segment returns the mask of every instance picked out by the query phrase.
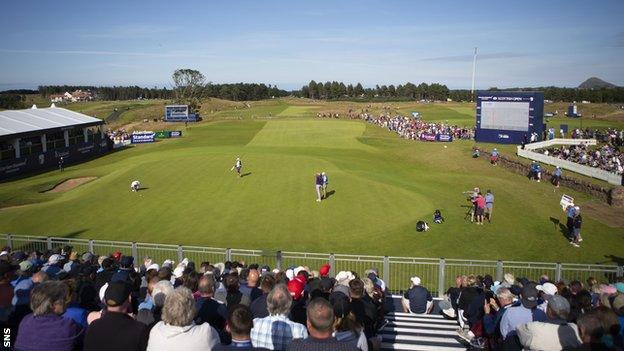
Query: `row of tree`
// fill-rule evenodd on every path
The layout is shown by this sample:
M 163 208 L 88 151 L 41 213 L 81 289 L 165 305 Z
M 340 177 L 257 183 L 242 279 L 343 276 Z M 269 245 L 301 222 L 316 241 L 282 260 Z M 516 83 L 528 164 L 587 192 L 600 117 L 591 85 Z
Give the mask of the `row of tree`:
M 55 86 L 47 85 L 49 86 L 39 86 L 38 91 L 33 91 L 44 97 L 48 97 L 53 94 L 61 94 L 65 92 L 72 92 L 76 90 L 91 91 L 95 99 L 100 100 L 118 100 L 147 99 L 173 99 L 180 100 L 178 92 L 185 94 L 190 94 L 189 90 L 175 87 L 171 89 L 163 88 L 145 88 L 137 86 L 118 86 L 108 87 L 59 85 Z M 252 83 L 218 84 L 208 83 L 193 89 L 193 98 L 212 97 L 238 101 L 245 100 L 260 100 L 275 97 L 281 97 L 291 95 L 287 91 L 279 89 L 278 86 Z
M 293 95 L 306 98 L 330 100 L 394 100 L 431 100 L 444 101 L 448 98 L 454 101 L 474 101 L 474 94 L 465 89 L 451 90 L 445 85 L 437 83 L 421 83 L 417 85 L 409 82 L 403 85 L 377 85 L 373 88 L 364 88 L 360 82 L 355 85 L 335 81 L 322 83 L 313 80 L 298 91 L 294 91 Z M 540 91 L 544 92 L 545 99 L 553 101 L 588 101 L 596 103 L 624 103 L 624 87 L 589 89 L 550 87 L 514 88 L 500 89 L 494 87 L 488 91 Z
M 449 97 L 450 91 L 445 85 L 434 83 L 430 84 L 422 83 L 418 85 L 409 82 L 404 85 L 399 84 L 398 86 L 390 85 L 377 85 L 373 88 L 364 88 L 360 82 L 355 85 L 350 84 L 346 85 L 342 82 L 317 82 L 313 80 L 310 83 L 302 87 L 301 90 L 292 93 L 296 96 L 315 99 L 340 100 L 345 100 L 358 99 L 371 100 L 377 98 L 389 100 L 445 100 Z

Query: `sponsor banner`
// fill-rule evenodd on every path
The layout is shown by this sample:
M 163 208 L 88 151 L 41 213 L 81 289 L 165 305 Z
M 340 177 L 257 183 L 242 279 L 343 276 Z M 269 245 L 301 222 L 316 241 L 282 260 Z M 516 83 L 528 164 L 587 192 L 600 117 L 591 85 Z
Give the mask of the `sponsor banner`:
M 141 143 L 151 143 L 155 141 L 155 133 L 151 131 L 148 131 L 144 132 L 135 132 L 131 134 L 131 142 L 132 144 Z
M 182 137 L 182 131 L 171 131 L 170 133 L 170 137 L 173 138 Z
M 155 134 L 155 138 L 169 138 L 170 136 L 170 132 L 168 131 L 156 131 Z
M 453 139 L 451 135 L 445 134 L 438 134 L 437 136 L 437 140 L 443 142 L 452 142 Z
M 436 139 L 436 135 L 434 134 L 423 133 L 420 137 L 420 140 L 427 141 L 435 141 Z

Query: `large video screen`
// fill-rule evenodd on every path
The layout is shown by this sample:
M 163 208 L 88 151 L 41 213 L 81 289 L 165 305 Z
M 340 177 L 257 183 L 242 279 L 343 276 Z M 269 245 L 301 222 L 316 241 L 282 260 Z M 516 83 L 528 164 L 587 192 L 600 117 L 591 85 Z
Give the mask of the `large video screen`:
M 515 131 L 528 131 L 529 127 L 529 110 L 530 106 L 529 102 L 489 101 L 483 101 L 481 104 L 481 129 L 491 129 Z

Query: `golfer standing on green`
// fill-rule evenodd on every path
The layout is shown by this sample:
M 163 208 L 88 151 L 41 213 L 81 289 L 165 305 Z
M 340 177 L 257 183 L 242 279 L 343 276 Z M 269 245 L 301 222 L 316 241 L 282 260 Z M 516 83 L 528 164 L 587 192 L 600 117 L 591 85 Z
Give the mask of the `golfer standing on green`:
M 238 175 L 238 177 L 242 177 L 241 176 L 242 163 L 240 157 L 237 157 L 235 164 L 232 168 L 231 170 L 236 169 L 236 171 Z

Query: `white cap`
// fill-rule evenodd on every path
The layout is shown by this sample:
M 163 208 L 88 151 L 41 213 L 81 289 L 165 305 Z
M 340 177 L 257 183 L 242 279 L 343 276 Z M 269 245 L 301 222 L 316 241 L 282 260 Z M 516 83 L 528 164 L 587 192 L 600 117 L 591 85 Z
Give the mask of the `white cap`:
M 415 277 L 410 278 L 410 280 L 414 286 L 415 284 L 416 286 L 421 284 L 421 279 L 419 277 L 415 276 Z
M 58 254 L 54 254 L 50 256 L 48 260 L 48 263 L 53 264 L 57 263 L 63 259 L 64 258 L 60 255 Z
M 148 266 L 147 265 L 146 271 L 148 271 L 152 269 L 154 269 L 158 271 L 160 267 L 159 266 L 158 264 L 154 263 L 152 264 Z
M 557 287 L 553 284 L 549 282 L 547 282 L 541 285 L 537 285 L 536 288 L 537 290 L 542 291 L 546 294 L 550 295 L 554 295 L 558 293 L 558 291 Z

